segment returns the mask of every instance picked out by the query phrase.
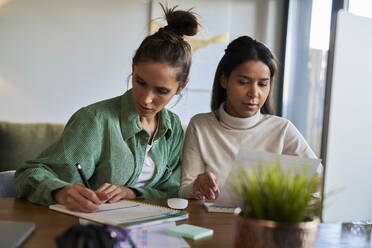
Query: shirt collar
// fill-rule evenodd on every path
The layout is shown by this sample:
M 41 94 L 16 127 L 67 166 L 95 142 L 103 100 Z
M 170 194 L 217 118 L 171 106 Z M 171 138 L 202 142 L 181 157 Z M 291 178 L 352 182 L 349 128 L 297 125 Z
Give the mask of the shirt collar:
M 166 108 L 163 108 L 159 113 L 159 118 L 160 116 L 158 130 L 154 139 L 155 140 L 165 134 L 166 134 L 168 138 L 171 134 L 172 129 L 171 120 L 169 112 Z
M 125 140 L 144 130 L 142 125 L 140 121 L 140 118 L 135 108 L 133 100 L 132 88 L 124 93 L 121 97 L 121 129 L 123 137 Z M 169 114 L 167 109 L 164 108 L 158 113 L 159 117 L 159 123 L 158 130 L 154 139 L 154 140 L 161 136 L 165 134 L 170 135 L 172 128 Z
M 225 110 L 224 105 L 225 107 L 225 102 L 220 105 L 220 106 L 217 112 L 221 123 L 223 126 L 229 129 L 246 129 L 250 128 L 254 126 L 260 121 L 262 116 L 261 115 L 260 110 L 253 116 L 245 118 L 234 117 L 228 114 Z

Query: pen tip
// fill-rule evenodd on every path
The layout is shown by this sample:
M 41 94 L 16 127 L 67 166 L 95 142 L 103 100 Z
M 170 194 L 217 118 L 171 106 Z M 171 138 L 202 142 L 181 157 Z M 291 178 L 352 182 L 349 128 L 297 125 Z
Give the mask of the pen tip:
M 79 169 L 81 169 L 81 167 L 79 163 L 76 163 L 75 166 Z

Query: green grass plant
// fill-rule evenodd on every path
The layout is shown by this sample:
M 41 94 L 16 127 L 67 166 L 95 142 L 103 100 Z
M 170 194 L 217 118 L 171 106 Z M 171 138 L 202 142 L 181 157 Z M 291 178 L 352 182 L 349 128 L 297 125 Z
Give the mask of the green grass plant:
M 235 192 L 242 206 L 242 215 L 249 218 L 270 220 L 279 222 L 290 223 L 295 223 L 312 220 L 320 215 L 321 203 L 319 198 L 314 197 L 314 193 L 320 190 L 321 177 L 316 173 L 310 176 L 307 174 L 307 165 L 298 171 L 295 170 L 295 165 L 291 166 L 288 170 L 284 170 L 281 162 L 277 160 L 258 167 L 257 169 L 247 166 L 238 165 L 239 167 L 234 181 L 232 181 L 232 188 Z

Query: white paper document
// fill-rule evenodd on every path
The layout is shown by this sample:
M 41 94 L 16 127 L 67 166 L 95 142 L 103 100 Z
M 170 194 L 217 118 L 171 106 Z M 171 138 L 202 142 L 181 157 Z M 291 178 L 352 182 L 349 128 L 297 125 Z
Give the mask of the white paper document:
M 188 213 L 156 205 L 152 205 L 147 203 L 128 200 L 122 200 L 116 203 L 108 203 L 102 204 L 97 212 L 91 213 L 87 213 L 72 211 L 68 209 L 63 205 L 59 204 L 50 205 L 49 208 L 56 211 L 75 216 L 99 223 L 116 226 L 118 225 L 129 228 L 136 228 L 140 226 L 145 226 L 186 219 L 188 218 Z
M 170 222 L 162 224 L 155 225 L 143 228 L 138 228 L 130 230 L 130 235 L 132 240 L 137 248 L 149 248 L 147 247 L 156 248 L 188 248 L 190 247 L 186 241 L 182 238 L 165 234 L 164 231 L 171 228 L 176 226 L 175 222 Z M 126 243 L 124 247 L 128 247 L 126 245 L 129 245 L 129 243 Z
M 304 158 L 299 156 L 279 154 L 259 151 L 254 151 L 246 149 L 240 149 L 237 155 L 233 166 L 230 175 L 236 171 L 238 164 L 255 168 L 255 167 L 264 165 L 271 162 L 280 161 L 282 165 L 284 170 L 288 170 L 291 166 L 295 165 L 294 169 L 298 172 L 302 170 L 305 165 L 308 169 L 308 175 L 310 176 L 314 174 L 315 172 L 320 173 L 322 172 L 321 159 Z

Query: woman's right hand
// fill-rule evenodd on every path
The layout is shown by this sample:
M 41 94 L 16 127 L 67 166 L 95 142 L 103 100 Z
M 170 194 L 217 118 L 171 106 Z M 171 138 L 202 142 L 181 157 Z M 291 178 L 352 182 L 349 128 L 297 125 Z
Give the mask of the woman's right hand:
M 212 172 L 206 171 L 203 173 L 198 175 L 198 176 L 194 182 L 193 187 L 193 192 L 196 197 L 201 200 L 206 200 L 204 199 L 210 200 L 214 200 L 216 199 L 215 195 L 220 193 L 218 186 L 217 180 L 215 176 Z
M 53 196 L 56 201 L 60 204 L 65 205 L 67 209 L 74 211 L 79 211 L 88 213 L 97 211 L 100 204 L 104 203 L 108 198 L 107 194 L 102 192 L 96 192 L 91 190 L 87 188 L 83 185 L 79 183 L 74 184 L 66 186 L 53 192 Z

